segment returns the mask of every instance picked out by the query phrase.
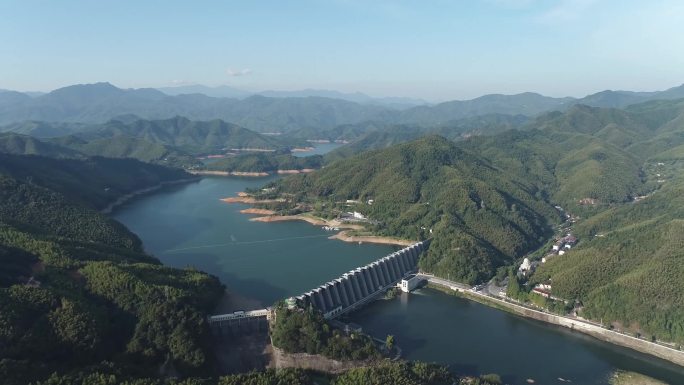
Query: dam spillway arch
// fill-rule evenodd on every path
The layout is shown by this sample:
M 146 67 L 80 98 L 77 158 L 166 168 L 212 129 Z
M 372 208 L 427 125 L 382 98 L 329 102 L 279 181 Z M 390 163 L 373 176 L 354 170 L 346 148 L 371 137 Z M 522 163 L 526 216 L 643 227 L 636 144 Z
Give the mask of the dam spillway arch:
M 429 240 L 413 244 L 366 265 L 352 270 L 335 279 L 330 281 L 299 296 L 288 299 L 290 304 L 305 308 L 312 307 L 322 312 L 326 319 L 332 319 L 358 308 L 382 294 L 388 289 L 395 286 L 404 277 L 417 271 L 419 256 L 429 247 Z

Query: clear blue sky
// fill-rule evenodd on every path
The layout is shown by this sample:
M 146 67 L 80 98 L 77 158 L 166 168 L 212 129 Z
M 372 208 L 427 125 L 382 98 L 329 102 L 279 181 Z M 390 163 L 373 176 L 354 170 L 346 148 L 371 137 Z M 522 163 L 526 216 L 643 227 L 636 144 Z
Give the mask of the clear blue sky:
M 207 1 L 141 0 L 5 0 L 0 3 L 0 88 L 45 91 L 71 84 L 107 81 L 121 87 L 152 87 L 199 83 L 210 85 L 224 84 L 249 90 L 319 88 L 366 92 L 372 95 L 412 96 L 435 100 L 472 98 L 487 93 L 510 93 L 534 91 L 553 96 L 577 96 L 605 89 L 656 90 L 684 83 L 684 3 L 680 0 L 396 0 Z

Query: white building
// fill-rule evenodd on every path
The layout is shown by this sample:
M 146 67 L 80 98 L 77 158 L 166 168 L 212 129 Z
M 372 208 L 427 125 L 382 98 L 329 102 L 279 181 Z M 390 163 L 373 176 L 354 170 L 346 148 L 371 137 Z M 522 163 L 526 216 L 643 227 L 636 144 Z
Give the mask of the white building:
M 405 278 L 400 281 L 399 286 L 402 291 L 407 293 L 415 289 L 423 280 L 423 279 L 415 275 L 411 275 L 411 276 Z
M 524 258 L 523 262 L 519 268 L 519 272 L 525 272 L 530 271 L 531 267 L 531 263 L 528 258 Z
M 354 211 L 353 213 L 353 217 L 357 219 L 366 219 L 366 217 L 362 214 L 360 212 Z

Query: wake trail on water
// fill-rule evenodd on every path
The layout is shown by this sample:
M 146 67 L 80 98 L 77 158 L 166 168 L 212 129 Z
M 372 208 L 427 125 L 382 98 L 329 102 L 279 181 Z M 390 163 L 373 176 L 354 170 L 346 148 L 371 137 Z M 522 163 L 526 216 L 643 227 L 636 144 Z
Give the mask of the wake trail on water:
M 224 243 L 216 244 L 201 245 L 181 248 L 169 249 L 164 251 L 164 253 L 171 253 L 190 250 L 199 249 L 220 247 L 224 246 L 253 244 L 266 243 L 285 241 L 291 240 L 302 239 L 318 238 L 323 237 L 329 237 L 328 233 L 327 234 L 319 235 L 304 236 L 284 238 L 279 238 L 262 240 L 237 242 L 236 241 Z

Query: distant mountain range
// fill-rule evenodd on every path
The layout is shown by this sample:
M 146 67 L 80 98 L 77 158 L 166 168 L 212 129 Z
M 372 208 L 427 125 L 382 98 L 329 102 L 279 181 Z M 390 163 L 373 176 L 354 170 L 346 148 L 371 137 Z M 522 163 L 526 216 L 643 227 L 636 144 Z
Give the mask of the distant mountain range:
M 243 99 L 254 95 L 279 98 L 298 97 L 321 97 L 344 100 L 362 104 L 380 105 L 398 109 L 404 109 L 421 105 L 426 105 L 431 104 L 424 100 L 416 98 L 400 97 L 372 97 L 360 92 L 346 93 L 333 90 L 308 89 L 291 91 L 275 90 L 270 90 L 255 92 L 246 91 L 223 85 L 223 86 L 210 87 L 203 85 L 188 85 L 184 86 L 168 87 L 156 88 L 160 91 L 171 96 L 176 96 L 186 94 L 201 94 L 212 97 Z
M 27 122 L 0 128 L 0 153 L 6 153 L 22 155 L 38 155 L 56 158 L 84 158 L 90 156 L 101 156 L 115 158 L 134 158 L 142 161 L 176 167 L 192 168 L 202 163 L 195 158 L 199 155 L 218 153 L 222 154 L 234 149 L 286 150 L 294 146 L 306 146 L 306 141 L 277 136 L 262 135 L 239 126 L 218 120 L 208 121 L 191 121 L 182 117 L 160 120 L 142 120 L 133 116 L 125 116 L 119 119 L 102 124 Z
M 43 95 L 33 96 L 14 91 L 0 92 L 0 124 L 9 124 L 28 120 L 58 122 L 102 123 L 121 115 L 133 114 L 145 119 L 166 119 L 176 116 L 183 116 L 193 120 L 221 119 L 258 132 L 287 132 L 305 129 L 314 130 L 328 130 L 341 125 L 374 122 L 385 124 L 413 124 L 427 126 L 444 125 L 456 120 L 488 114 L 522 115 L 532 117 L 548 111 L 563 111 L 576 104 L 584 104 L 595 107 L 622 107 L 651 100 L 684 98 L 684 85 L 657 92 L 605 91 L 581 98 L 555 98 L 529 92 L 513 95 L 487 95 L 471 100 L 446 102 L 431 106 L 425 105 L 402 109 L 388 106 L 393 98 L 387 99 L 384 104 L 362 94 L 344 94 L 333 91 L 308 90 L 293 92 L 267 91 L 264 95 L 244 95 L 229 87 L 212 88 L 201 86 L 178 87 L 161 91 L 149 88 L 135 89 L 120 89 L 108 83 L 97 83 L 64 87 Z M 396 99 L 395 103 L 401 103 L 403 99 Z M 217 96 L 231 94 L 235 97 Z

